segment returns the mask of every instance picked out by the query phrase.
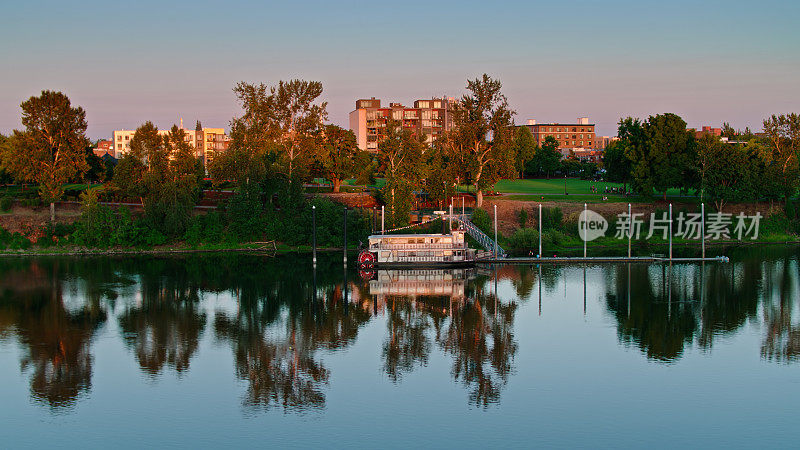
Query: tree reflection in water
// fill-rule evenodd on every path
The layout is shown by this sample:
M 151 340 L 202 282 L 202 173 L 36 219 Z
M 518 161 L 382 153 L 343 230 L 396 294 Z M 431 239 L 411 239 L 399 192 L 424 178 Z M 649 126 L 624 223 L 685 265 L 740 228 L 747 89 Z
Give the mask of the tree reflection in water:
M 452 316 L 439 340 L 440 346 L 453 357 L 451 373 L 456 381 L 460 381 L 471 388 L 469 399 L 476 406 L 486 407 L 490 404 L 499 402 L 501 389 L 506 384 L 513 367 L 513 359 L 518 347 L 513 334 L 514 315 L 517 307 L 515 302 L 502 303 L 492 295 L 485 295 L 482 290 L 476 290 L 474 295 L 453 311 Z
M 400 383 L 405 375 L 426 366 L 439 355 L 449 361 L 452 379 L 468 388 L 470 404 L 481 407 L 497 403 L 512 371 L 518 346 L 514 333 L 516 300 L 496 298 L 490 276 L 476 276 L 448 285 L 456 276 L 442 271 L 442 281 L 428 274 L 416 275 L 428 285 L 452 289 L 429 295 L 389 291 L 374 295 L 369 283 L 343 272 L 340 258 L 321 256 L 315 277 L 306 256 L 273 258 L 236 255 L 191 256 L 169 258 L 67 258 L 11 259 L 0 261 L 0 343 L 16 338 L 23 354 L 19 362 L 28 379 L 33 399 L 56 410 L 71 406 L 92 388 L 92 339 L 106 320 L 106 309 L 116 310 L 123 338 L 144 372 L 155 375 L 169 368 L 182 375 L 198 352 L 208 320 L 204 295 L 222 294 L 236 299 L 236 308 L 214 312 L 213 337 L 229 345 L 234 356 L 234 373 L 248 385 L 243 402 L 249 409 L 317 410 L 325 406 L 330 371 L 324 362 L 325 355 L 353 345 L 364 325 L 379 315 L 386 319 L 386 331 L 381 343 L 380 368 L 391 382 Z M 653 361 L 670 362 L 681 358 L 688 344 L 708 352 L 719 338 L 739 332 L 747 323 L 762 329 L 761 355 L 766 361 L 795 362 L 800 358 L 800 334 L 797 248 L 760 250 L 751 248 L 731 256 L 735 263 L 673 266 L 624 265 L 591 267 L 605 276 L 605 306 L 615 319 L 618 339 L 638 348 Z M 497 271 L 523 303 L 543 286 L 551 294 L 573 272 L 556 266 L 535 267 L 506 266 Z
M 32 262 L 20 262 L 16 265 L 6 264 L 0 275 L 0 289 L 2 293 L 0 300 L 0 328 L 7 328 L 1 333 L 8 334 L 11 327 L 24 350 L 21 362 L 21 370 L 30 373 L 30 389 L 32 398 L 55 409 L 71 408 L 80 396 L 88 393 L 91 388 L 92 369 L 91 340 L 97 329 L 106 321 L 106 315 L 97 302 L 90 302 L 70 311 L 65 307 L 62 283 L 59 279 L 59 264 L 53 261 L 43 260 Z
M 324 386 L 329 382 L 330 374 L 318 354 L 319 350 L 335 350 L 343 348 L 355 341 L 360 327 L 371 319 L 369 312 L 358 308 L 350 308 L 343 294 L 346 281 L 334 277 L 337 272 L 329 267 L 321 267 L 316 278 L 306 263 L 288 273 L 284 272 L 272 279 L 261 283 L 256 293 L 240 285 L 238 312 L 234 318 L 222 312 L 216 315 L 214 323 L 215 333 L 218 339 L 229 341 L 233 347 L 237 376 L 249 383 L 244 403 L 249 408 L 280 408 L 296 411 L 325 407 Z M 317 286 L 309 285 L 311 279 L 318 280 Z
M 617 265 L 606 276 L 606 304 L 617 320 L 618 337 L 621 341 L 636 345 L 651 359 L 667 362 L 675 361 L 682 356 L 685 346 L 695 343 L 701 349 L 710 350 L 716 338 L 737 332 L 749 321 L 763 320 L 765 333 L 761 351 L 762 357 L 769 360 L 795 361 L 800 353 L 800 325 L 792 320 L 792 313 L 799 306 L 797 248 L 772 249 L 746 248 L 731 256 L 738 262 L 730 264 L 682 264 L 673 266 L 639 265 Z M 763 311 L 759 318 L 759 303 Z

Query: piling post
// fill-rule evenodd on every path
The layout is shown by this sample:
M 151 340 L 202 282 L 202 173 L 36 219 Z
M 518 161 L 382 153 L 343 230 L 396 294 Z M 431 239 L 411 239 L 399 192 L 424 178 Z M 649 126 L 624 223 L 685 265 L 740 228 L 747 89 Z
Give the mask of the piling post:
M 629 224 L 628 237 L 628 257 L 630 260 L 631 256 L 631 241 L 632 237 L 633 227 L 632 212 L 631 205 L 629 202 L 628 207 Z
M 345 267 L 347 264 L 347 213 L 348 211 L 346 206 L 344 209 L 343 236 L 343 260 Z
M 704 203 L 701 203 L 701 244 L 702 258 L 705 259 L 705 212 Z
M 538 207 L 539 213 L 538 227 L 539 229 L 539 237 L 538 258 L 542 258 L 542 204 L 540 203 Z
M 462 196 L 462 217 L 465 216 L 465 198 L 466 197 Z
M 317 257 L 316 234 L 316 207 L 312 205 L 312 262 L 314 267 L 316 267 Z
M 583 222 L 584 230 L 584 258 L 588 257 L 587 256 L 587 225 L 586 220 L 588 217 L 588 207 L 586 202 L 584 205 L 584 224 Z
M 385 205 L 382 205 L 381 208 L 381 233 L 382 235 L 385 234 Z
M 497 206 L 495 203 L 494 208 L 494 258 L 497 259 L 498 255 L 497 233 Z
M 670 225 L 669 234 L 669 259 L 672 263 L 673 255 L 672 237 L 673 231 L 673 206 L 670 202 L 669 209 L 669 221 Z

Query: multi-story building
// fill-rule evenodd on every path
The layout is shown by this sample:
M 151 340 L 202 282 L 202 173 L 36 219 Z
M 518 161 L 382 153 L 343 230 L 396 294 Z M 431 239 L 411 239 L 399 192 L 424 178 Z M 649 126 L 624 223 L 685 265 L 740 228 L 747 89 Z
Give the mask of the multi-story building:
M 349 116 L 350 128 L 355 134 L 358 146 L 362 150 L 377 152 L 378 144 L 386 135 L 386 127 L 390 120 L 394 120 L 417 135 L 425 135 L 428 143 L 432 143 L 439 136 L 453 127 L 452 111 L 455 100 L 451 98 L 437 98 L 416 100 L 413 107 L 406 107 L 399 103 L 389 103 L 388 107 L 381 107 L 381 100 L 374 98 L 357 100 L 355 110 L 351 112 Z
M 589 124 L 589 118 L 583 118 L 578 118 L 576 123 L 545 123 L 537 124 L 535 120 L 529 120 L 525 126 L 529 128 L 538 145 L 542 145 L 547 137 L 551 136 L 557 140 L 560 150 L 577 149 L 595 149 L 595 124 Z
M 595 136 L 594 143 L 594 149 L 599 150 L 605 150 L 610 144 L 610 143 L 615 141 L 619 139 L 618 137 L 600 136 Z
M 708 134 L 719 137 L 722 135 L 722 128 L 716 128 L 709 126 L 702 126 L 701 131 L 694 128 L 688 128 L 687 131 L 694 133 L 696 139 L 701 139 L 704 135 Z
M 102 157 L 107 154 L 114 155 L 114 150 L 113 141 L 109 140 L 100 140 L 97 144 L 93 149 L 94 154 L 99 157 Z
M 183 121 L 181 118 L 180 127 L 184 132 L 184 139 L 190 146 L 196 150 L 195 155 L 203 160 L 206 167 L 214 158 L 215 154 L 227 150 L 230 144 L 230 139 L 225 133 L 224 128 L 203 128 L 200 130 L 192 130 L 183 128 Z M 115 130 L 113 133 L 113 148 L 112 155 L 117 159 L 121 158 L 130 151 L 130 142 L 136 130 Z M 166 135 L 171 131 L 168 129 L 158 131 L 159 135 Z

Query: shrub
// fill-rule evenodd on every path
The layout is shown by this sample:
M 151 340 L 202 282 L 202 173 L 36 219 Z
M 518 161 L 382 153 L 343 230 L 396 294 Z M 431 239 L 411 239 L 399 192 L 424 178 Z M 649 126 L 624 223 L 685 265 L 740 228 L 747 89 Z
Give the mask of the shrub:
M 0 199 L 0 211 L 6 212 L 10 211 L 13 205 L 13 199 L 9 196 L 5 196 Z
M 508 241 L 510 250 L 515 253 L 526 253 L 530 251 L 538 251 L 539 235 L 538 230 L 534 228 L 520 228 L 514 232 Z
M 488 235 L 492 235 L 493 231 L 493 225 L 492 220 L 488 212 L 481 208 L 475 208 L 473 212 L 471 220 L 474 225 L 479 229 Z
M 557 207 L 542 207 L 542 230 L 553 229 L 557 229 L 561 227 L 563 219 L 563 214 L 561 208 Z
M 518 221 L 520 228 L 524 228 L 527 226 L 528 218 L 528 214 L 527 209 L 523 207 L 518 211 L 517 216 Z

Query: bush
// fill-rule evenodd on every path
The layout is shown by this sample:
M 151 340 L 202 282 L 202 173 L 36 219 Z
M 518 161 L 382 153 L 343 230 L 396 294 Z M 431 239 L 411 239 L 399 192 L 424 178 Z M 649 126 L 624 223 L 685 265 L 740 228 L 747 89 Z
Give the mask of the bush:
M 493 223 L 491 218 L 488 212 L 481 208 L 477 208 L 473 210 L 471 222 L 479 229 L 488 235 L 493 235 Z
M 6 212 L 10 211 L 13 205 L 13 199 L 9 196 L 5 196 L 0 199 L 0 211 Z
M 31 248 L 32 242 L 23 235 L 17 232 L 11 233 L 4 229 L 0 228 L 0 249 L 26 249 Z
M 68 243 L 76 228 L 74 224 L 69 224 L 58 223 L 54 224 L 48 224 L 42 229 L 43 235 L 37 240 L 36 245 L 43 247 L 48 247 Z
M 518 211 L 517 216 L 518 221 L 520 228 L 524 228 L 527 226 L 528 218 L 528 214 L 527 209 L 523 207 Z
M 557 229 L 561 228 L 562 223 L 563 219 L 563 214 L 561 208 L 557 207 L 542 207 L 542 227 L 543 231 L 550 229 Z
M 520 228 L 514 232 L 507 242 L 509 242 L 508 246 L 513 253 L 524 254 L 531 251 L 538 252 L 539 236 L 538 230 L 534 228 Z

